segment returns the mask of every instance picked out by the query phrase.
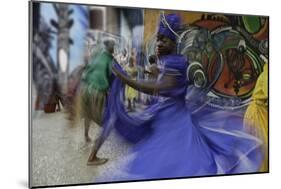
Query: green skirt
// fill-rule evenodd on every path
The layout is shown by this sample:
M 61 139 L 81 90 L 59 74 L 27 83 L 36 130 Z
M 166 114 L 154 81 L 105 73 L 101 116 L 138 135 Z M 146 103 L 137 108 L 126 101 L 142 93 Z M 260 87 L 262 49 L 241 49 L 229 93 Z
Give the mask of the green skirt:
M 95 122 L 96 123 L 100 126 L 102 126 L 102 122 L 103 118 L 105 104 L 106 98 L 106 91 L 100 91 L 95 89 L 91 89 L 88 87 L 82 87 L 81 92 L 81 113 L 84 118 Z

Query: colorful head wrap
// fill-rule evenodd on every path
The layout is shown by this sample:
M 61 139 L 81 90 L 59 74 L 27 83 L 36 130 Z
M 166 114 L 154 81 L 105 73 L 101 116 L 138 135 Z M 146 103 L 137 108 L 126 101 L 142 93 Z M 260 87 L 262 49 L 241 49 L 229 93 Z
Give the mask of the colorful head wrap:
M 180 25 L 181 21 L 179 15 L 175 14 L 167 14 L 169 15 L 161 16 L 158 33 L 159 33 L 171 39 L 171 40 L 176 41 L 176 36 L 174 32 L 176 32 L 180 29 Z

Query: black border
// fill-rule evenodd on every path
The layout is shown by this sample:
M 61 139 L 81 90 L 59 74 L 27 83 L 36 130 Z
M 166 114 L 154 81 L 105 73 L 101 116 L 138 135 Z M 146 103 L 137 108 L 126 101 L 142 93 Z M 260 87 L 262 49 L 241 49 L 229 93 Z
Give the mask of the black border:
M 29 61 L 28 68 L 28 187 L 31 188 L 32 188 L 32 103 L 32 71 L 33 73 L 32 67 L 33 63 L 32 54 L 32 49 L 33 33 L 32 35 L 33 27 L 33 16 L 32 1 L 29 1 L 28 4 L 28 19 L 29 17 L 28 24 L 29 24 L 28 29 L 28 63 Z
M 270 173 L 270 112 L 270 90 L 269 86 L 270 82 L 270 25 L 270 16 L 266 15 L 246 14 L 230 13 L 218 12 L 196 11 L 177 9 L 154 8 L 142 7 L 134 7 L 118 5 L 111 5 L 95 4 L 81 3 L 67 2 L 51 1 L 29 0 L 28 3 L 28 19 L 29 17 L 28 24 L 29 24 L 28 29 L 28 48 L 29 52 L 28 59 L 28 112 L 28 157 L 28 188 L 48 188 L 59 187 L 80 186 L 84 186 L 106 184 L 130 183 L 139 182 L 157 181 L 168 180 L 186 179 L 199 178 L 220 177 L 231 176 L 248 175 L 263 174 Z M 74 5 L 95 6 L 103 7 L 124 8 L 140 9 L 161 10 L 181 11 L 186 12 L 220 14 L 228 15 L 245 16 L 245 15 L 250 16 L 259 16 L 268 18 L 268 65 L 268 100 L 269 98 L 268 105 L 268 171 L 262 172 L 252 172 L 244 173 L 228 174 L 208 175 L 194 176 L 184 177 L 164 178 L 158 179 L 136 180 L 120 181 L 104 182 L 90 183 L 92 182 L 86 183 L 74 184 L 56 185 L 36 186 L 32 186 L 32 111 L 31 105 L 32 101 L 32 56 L 32 43 L 33 37 L 32 33 L 33 29 L 33 11 L 32 7 L 33 3 L 53 3 Z
M 271 58 L 270 51 L 270 18 L 268 15 L 268 64 L 267 62 L 268 66 L 268 81 L 267 85 L 268 91 L 268 147 L 267 145 L 268 149 L 268 172 L 266 173 L 270 173 L 270 86 L 269 88 L 270 84 L 270 56 Z

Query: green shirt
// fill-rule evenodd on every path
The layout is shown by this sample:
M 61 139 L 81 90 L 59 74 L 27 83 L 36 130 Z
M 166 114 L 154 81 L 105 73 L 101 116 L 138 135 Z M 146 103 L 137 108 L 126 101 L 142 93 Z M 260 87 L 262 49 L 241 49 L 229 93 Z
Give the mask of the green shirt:
M 110 83 L 109 78 L 110 80 L 113 56 L 109 53 L 105 51 L 98 54 L 94 57 L 93 57 L 91 61 L 86 67 L 83 73 L 82 79 L 83 83 L 87 86 L 88 90 L 92 91 L 93 90 L 104 91 L 108 90 Z

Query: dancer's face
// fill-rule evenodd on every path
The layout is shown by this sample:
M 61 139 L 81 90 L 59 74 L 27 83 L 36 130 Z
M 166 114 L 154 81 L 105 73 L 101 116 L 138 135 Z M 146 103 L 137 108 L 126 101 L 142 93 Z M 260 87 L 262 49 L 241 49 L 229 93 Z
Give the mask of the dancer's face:
M 173 53 L 173 52 L 175 48 L 175 42 L 170 39 L 167 37 L 161 34 L 158 34 L 157 37 L 156 45 L 157 47 L 157 55 L 159 56 L 163 55 L 167 55 Z

